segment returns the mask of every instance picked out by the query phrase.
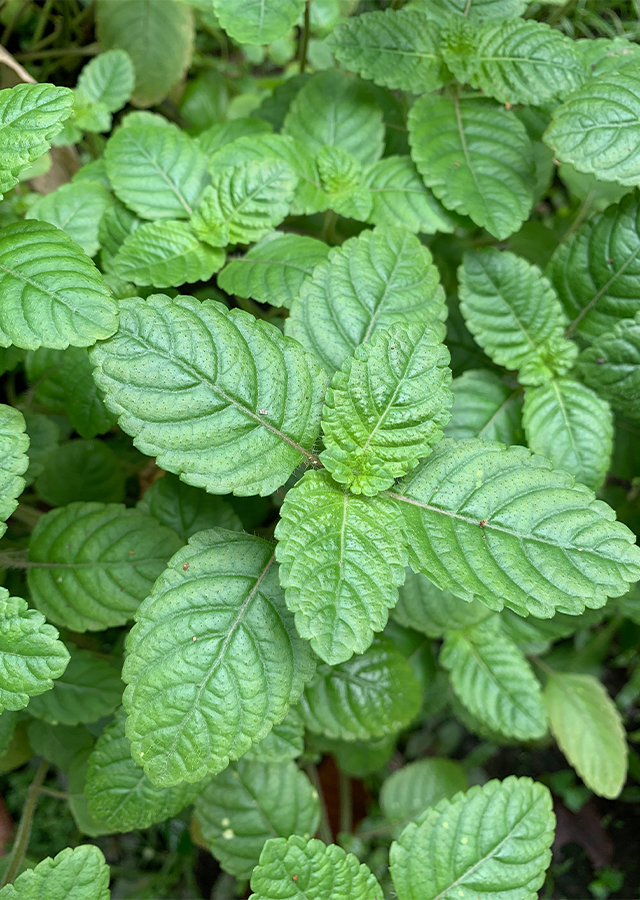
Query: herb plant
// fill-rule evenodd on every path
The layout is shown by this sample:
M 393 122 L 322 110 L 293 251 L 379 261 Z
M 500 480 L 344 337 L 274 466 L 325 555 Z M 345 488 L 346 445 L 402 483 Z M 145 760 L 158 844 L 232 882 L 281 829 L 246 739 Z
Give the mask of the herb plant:
M 545 880 L 554 833 L 550 780 L 537 767 L 493 779 L 486 763 L 505 746 L 520 747 L 526 759 L 558 747 L 590 794 L 616 799 L 627 781 L 625 717 L 638 694 L 640 550 L 636 547 L 640 346 L 640 56 L 631 21 L 615 36 L 590 31 L 587 0 L 573 18 L 556 6 L 513 0 L 420 0 L 388 4 L 329 0 L 96 0 L 97 54 L 79 70 L 76 86 L 25 82 L 0 91 L 0 352 L 5 404 L 0 406 L 0 508 L 3 538 L 0 623 L 0 767 L 7 772 L 40 757 L 4 876 L 0 898 L 102 900 L 110 895 L 102 837 L 177 821 L 188 847 L 207 846 L 223 869 L 216 891 L 261 900 L 456 900 L 460 898 L 534 898 Z M 77 827 L 70 847 L 37 863 L 26 855 L 36 801 L 42 791 L 65 797 Z M 324 754 L 336 758 L 343 790 L 340 835 L 332 835 L 316 766 Z M 81 164 L 70 180 L 40 193 L 37 180 L 65 146 Z M 353 829 L 348 786 L 352 777 L 367 779 L 373 798 L 365 822 Z M 623 676 L 616 706 L 600 676 L 614 647 Z

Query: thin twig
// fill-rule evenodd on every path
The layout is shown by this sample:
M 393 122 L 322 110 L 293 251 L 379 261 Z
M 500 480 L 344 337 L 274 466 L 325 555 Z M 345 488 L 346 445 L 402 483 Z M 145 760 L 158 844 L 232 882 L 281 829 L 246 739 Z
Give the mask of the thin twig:
M 11 854 L 10 860 L 1 883 L 0 888 L 6 884 L 12 883 L 17 875 L 28 848 L 35 810 L 44 780 L 50 765 L 49 761 L 43 759 L 40 764 L 29 788 L 22 812 Z
M 31 83 L 33 84 L 37 83 L 35 78 L 33 78 L 25 68 L 21 65 L 16 60 L 5 48 L 0 46 L 0 62 L 12 69 L 23 82 Z

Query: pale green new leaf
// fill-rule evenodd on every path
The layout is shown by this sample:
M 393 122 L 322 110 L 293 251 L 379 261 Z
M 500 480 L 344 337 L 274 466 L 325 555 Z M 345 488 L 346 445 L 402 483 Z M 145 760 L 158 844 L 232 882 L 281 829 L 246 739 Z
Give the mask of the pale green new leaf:
M 397 588 L 404 580 L 406 561 L 401 521 L 397 509 L 386 497 L 359 498 L 338 487 L 327 473 L 311 471 L 287 493 L 276 532 L 277 544 L 276 557 L 281 564 L 280 581 L 284 588 L 287 606 L 295 615 L 296 628 L 302 637 L 309 640 L 314 651 L 329 664 L 341 663 L 370 646 L 374 632 L 384 629 L 389 611 L 397 602 Z
M 442 638 L 449 630 L 469 628 L 494 615 L 484 604 L 475 599 L 468 602 L 447 591 L 442 591 L 434 585 L 422 574 L 413 572 L 409 569 L 404 583 L 399 590 L 399 598 L 392 614 L 393 619 L 405 627 L 413 629 L 433 638 Z
M 314 670 L 309 647 L 297 635 L 291 615 L 286 608 L 271 544 L 253 536 L 217 529 L 195 534 L 188 546 L 175 555 L 136 614 L 137 623 L 130 633 L 123 677 L 128 683 L 123 704 L 129 714 L 127 729 L 134 759 L 139 760 L 153 783 L 164 786 L 199 780 L 209 772 L 216 774 L 267 734 L 273 724 L 284 719 L 290 703 L 296 701 Z
M 244 755 L 243 759 L 266 763 L 279 763 L 289 759 L 296 759 L 302 755 L 305 747 L 304 732 L 304 725 L 301 715 L 296 707 L 291 707 L 283 721 L 274 725 L 270 732 L 260 741 L 254 743 Z
M 406 330 L 398 326 L 376 332 L 370 342 L 360 345 L 334 376 L 326 394 L 323 415 L 324 450 L 319 457 L 335 480 L 347 486 L 351 492 L 371 496 L 392 486 L 395 479 L 401 477 L 418 464 L 420 458 L 427 456 L 442 437 L 453 398 L 449 389 L 451 377 L 449 352 L 440 340 L 439 329 L 415 323 Z
M 416 237 L 404 228 L 378 227 L 371 231 L 367 230 L 330 251 L 327 262 L 316 264 L 313 275 L 304 282 L 285 325 L 286 334 L 297 340 L 314 355 L 329 373 L 333 374 L 361 343 L 369 340 L 376 331 L 395 325 L 410 325 L 414 323 L 437 326 L 447 317 L 443 290 L 430 252 Z
M 64 122 L 72 112 L 74 96 L 70 89 L 49 84 L 20 84 L 0 92 L 0 193 L 7 193 L 18 181 L 18 176 L 49 149 L 51 140 L 60 130 Z
M 323 145 L 338 146 L 350 153 L 363 165 L 371 164 L 381 157 L 383 151 L 384 137 L 383 115 L 370 88 L 358 79 L 347 77 L 333 69 L 313 74 L 295 97 L 284 120 L 283 132 L 299 140 L 316 155 Z
M 307 840 L 293 834 L 288 840 L 277 838 L 270 839 L 265 845 L 260 856 L 260 860 L 251 877 L 252 894 L 250 900 L 270 900 L 276 896 L 281 900 L 379 900 L 383 897 L 383 891 L 370 869 L 354 855 L 346 852 L 336 844 L 327 845 L 322 841 L 314 838 Z
M 132 618 L 140 603 L 148 596 L 156 579 L 163 571 L 169 558 L 181 548 L 182 541 L 173 531 L 140 511 L 126 508 L 120 504 L 105 504 L 93 502 L 75 502 L 47 513 L 40 518 L 30 540 L 28 582 L 34 604 L 53 622 L 77 632 L 103 629 L 123 625 Z
M 221 26 L 235 42 L 242 44 L 269 44 L 287 35 L 303 13 L 305 0 L 213 0 L 213 8 Z
M 67 847 L 53 858 L 48 857 L 32 869 L 28 869 L 19 876 L 12 885 L 6 885 L 0 892 L 0 900 L 81 900 L 109 900 L 109 870 L 102 853 L 97 846 L 90 844 L 82 844 L 73 849 Z
M 417 823 L 408 824 L 398 841 L 391 845 L 390 868 L 398 900 L 459 900 L 460 896 L 477 900 L 536 900 L 551 858 L 550 847 L 554 837 L 555 820 L 550 792 L 546 787 L 527 778 L 509 777 L 503 781 L 493 780 L 428 809 Z
M 402 505 L 409 542 L 411 568 L 428 576 L 438 587 L 449 590 L 466 600 L 477 598 L 495 611 L 507 606 L 522 614 L 550 618 L 556 610 L 575 615 L 604 605 L 608 596 L 621 596 L 640 576 L 640 551 L 626 526 L 616 521 L 612 508 L 594 498 L 593 491 L 575 482 L 570 474 L 552 469 L 550 462 L 522 447 L 505 448 L 502 444 L 471 438 L 458 443 L 445 438 L 422 464 L 400 483 L 398 497 Z
M 132 59 L 124 49 L 114 49 L 100 54 L 84 66 L 78 78 L 76 89 L 76 100 L 83 104 L 91 104 L 100 103 L 111 113 L 116 112 L 124 106 L 132 94 L 135 84 L 135 73 Z
M 35 610 L 29 609 L 26 602 L 18 597 L 10 597 L 6 588 L 0 588 L 0 712 L 6 709 L 15 711 L 27 706 L 30 698 L 52 689 L 54 680 L 63 674 L 69 662 L 69 654 L 63 643 L 58 639 L 58 632 L 54 627 L 46 623 L 43 615 Z
M 613 444 L 613 417 L 608 403 L 587 386 L 568 378 L 560 378 L 526 391 L 523 410 L 523 423 L 528 445 L 533 452 L 547 457 L 555 467 L 570 472 L 576 480 L 595 490 L 603 484 L 611 459 Z
M 375 225 L 403 226 L 415 233 L 432 234 L 438 232 L 453 232 L 455 224 L 425 185 L 409 156 L 392 156 L 378 161 L 365 169 L 362 182 L 368 187 L 372 201 L 372 208 L 368 221 Z
M 198 281 L 208 281 L 224 262 L 225 256 L 224 251 L 203 245 L 187 223 L 175 219 L 144 223 L 124 240 L 113 262 L 113 271 L 122 279 L 137 285 L 151 285 L 155 287 L 170 287 Z
M 27 452 L 30 443 L 29 436 L 25 433 L 26 427 L 25 419 L 20 411 L 4 404 L 0 404 L 0 538 L 5 532 L 7 527 L 4 523 L 17 507 L 18 503 L 17 499 L 25 488 L 25 481 L 23 476 L 29 465 L 29 458 Z
M 487 370 L 470 370 L 453 380 L 451 388 L 454 398 L 450 421 L 444 428 L 445 435 L 458 440 L 469 437 L 480 437 L 486 440 L 497 440 L 507 445 L 523 443 L 523 432 L 521 420 L 521 412 L 523 400 L 521 387 L 511 388 L 495 374 Z
M 97 340 L 109 337 L 117 328 L 117 305 L 110 297 L 101 275 L 87 256 L 65 233 L 49 224 L 35 221 L 23 221 L 7 225 L 0 233 L 0 293 L 3 299 L 0 314 L 0 346 L 7 347 L 12 344 L 25 349 L 36 349 L 41 346 L 62 349 L 71 346 L 89 347 Z
M 583 87 L 576 91 L 560 106 L 554 110 L 552 121 L 544 135 L 544 139 L 560 161 L 571 163 L 578 171 L 595 174 L 599 180 L 617 182 L 624 185 L 637 185 L 640 179 L 640 69 L 637 65 L 624 68 L 619 72 L 606 72 L 590 79 Z
M 293 760 L 269 764 L 246 760 L 240 760 L 213 779 L 196 801 L 195 816 L 207 845 L 224 870 L 240 878 L 248 878 L 256 865 L 266 840 L 298 834 L 307 840 L 316 832 L 320 815 L 318 795 L 305 774 L 299 770 Z
M 525 741 L 541 738 L 548 728 L 541 687 L 524 655 L 512 641 L 501 632 L 496 618 L 460 631 L 453 630 L 446 633 L 439 660 L 448 671 L 454 692 L 465 707 L 491 729 L 507 737 Z
M 318 152 L 317 161 L 321 182 L 327 193 L 329 207 L 341 216 L 366 222 L 372 210 L 372 198 L 369 190 L 363 183 L 363 167 L 357 159 L 341 147 L 325 145 Z
M 553 288 L 538 267 L 512 253 L 489 248 L 479 251 L 467 252 L 458 271 L 459 282 L 460 308 L 469 329 L 477 342 L 496 363 L 509 369 L 518 369 L 520 383 L 536 385 L 543 383 L 555 375 L 563 375 L 572 367 L 578 352 L 576 345 L 562 337 L 566 322 L 561 305 Z
M 162 524 L 173 530 L 185 543 L 197 532 L 216 527 L 237 531 L 243 531 L 240 520 L 230 504 L 220 497 L 209 494 L 202 490 L 186 484 L 174 475 L 167 473 L 156 481 L 145 493 L 142 500 L 138 504 L 138 508 L 152 516 Z
M 393 772 L 383 783 L 380 791 L 379 800 L 381 811 L 388 821 L 394 825 L 393 834 L 398 837 L 401 826 L 420 817 L 428 807 L 434 806 L 443 799 L 450 799 L 459 792 L 467 790 L 468 780 L 463 768 L 457 761 L 441 758 L 432 757 L 412 762 Z
M 442 59 L 439 52 L 438 32 L 421 9 L 412 8 L 399 10 L 393 9 L 365 13 L 347 20 L 335 28 L 327 43 L 337 59 L 343 67 L 381 85 L 414 93 L 427 93 L 442 86 Z
M 312 274 L 317 264 L 327 259 L 330 249 L 328 245 L 311 237 L 279 232 L 274 232 L 248 251 L 245 256 L 231 259 L 218 275 L 218 285 L 228 294 L 252 299 L 275 306 L 291 307 L 306 277 Z
M 145 107 L 157 105 L 184 74 L 190 63 L 194 38 L 194 15 L 188 5 L 172 0 L 99 0 L 96 4 L 97 36 L 103 50 L 118 48 L 126 51 L 133 63 L 136 79 L 132 101 L 136 106 Z
M 230 311 L 220 303 L 181 297 L 172 300 L 162 294 L 143 300 L 132 298 L 121 301 L 120 329 L 113 339 L 98 346 L 92 351 L 96 383 L 105 391 L 107 407 L 119 416 L 119 423 L 142 452 L 157 458 L 158 465 L 179 475 L 188 483 L 215 493 L 270 494 L 285 482 L 299 464 L 314 460 L 311 450 L 319 432 L 325 377 L 315 360 L 273 326 L 237 309 Z
M 190 217 L 198 204 L 209 179 L 207 168 L 207 158 L 190 136 L 170 123 L 162 127 L 152 124 L 134 124 L 119 130 L 109 139 L 105 151 L 107 174 L 117 197 L 139 216 L 146 219 L 181 219 Z
M 287 162 L 268 159 L 263 161 L 251 161 L 215 170 L 211 184 L 205 189 L 202 200 L 191 217 L 191 226 L 198 237 L 213 247 L 224 247 L 230 243 L 251 243 L 269 234 L 288 214 L 298 182 L 298 177 Z
M 619 795 L 626 781 L 627 769 L 627 748 L 625 732 L 620 714 L 603 685 L 594 677 L 586 674 L 554 672 L 549 677 L 545 691 L 545 697 L 552 731 L 563 753 L 589 788 L 597 795 L 613 799 Z
M 98 235 L 99 224 L 104 214 L 114 201 L 107 189 L 96 182 L 88 182 L 64 184 L 49 194 L 39 197 L 29 209 L 26 218 L 50 223 L 65 232 L 89 256 L 94 257 L 100 246 Z
M 524 128 L 513 112 L 482 98 L 463 100 L 433 95 L 425 95 L 416 101 L 410 112 L 408 122 L 412 157 L 426 184 L 447 209 L 468 215 L 497 238 L 503 239 L 519 229 L 523 221 L 528 218 L 533 201 L 534 171 L 532 146 Z
M 388 638 L 377 636 L 370 647 L 363 654 L 352 656 L 349 660 L 334 667 L 319 663 L 316 677 L 305 689 L 299 706 L 305 725 L 311 732 L 335 739 L 350 741 L 370 739 L 396 733 L 410 723 L 419 710 L 421 697 L 420 686 L 407 660 Z
M 603 333 L 595 340 L 593 346 L 583 351 L 578 360 L 578 367 L 586 382 L 590 385 L 616 409 L 635 419 L 640 418 L 640 311 L 633 319 L 624 319 L 617 323 L 611 331 Z
M 425 11 L 429 18 L 443 26 L 451 15 L 467 16 L 470 21 L 479 21 L 514 18 L 523 14 L 527 6 L 527 0 L 413 0 L 418 8 Z
M 115 719 L 102 733 L 89 757 L 84 791 L 90 813 L 98 820 L 110 827 L 113 832 L 124 832 L 145 828 L 174 816 L 194 800 L 203 787 L 201 783 L 193 785 L 183 783 L 173 787 L 156 787 L 147 777 L 142 768 L 135 763 L 131 755 L 131 745 L 125 734 L 125 714 L 122 708 L 117 712 Z

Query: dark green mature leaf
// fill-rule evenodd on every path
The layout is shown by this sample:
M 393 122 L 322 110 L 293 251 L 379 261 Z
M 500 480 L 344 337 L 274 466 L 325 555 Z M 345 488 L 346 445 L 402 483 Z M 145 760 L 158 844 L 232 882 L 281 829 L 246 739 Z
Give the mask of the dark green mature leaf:
M 533 202 L 533 159 L 531 143 L 523 126 L 514 113 L 488 100 L 477 98 L 466 100 L 426 94 L 416 101 L 410 112 L 408 122 L 412 157 L 426 184 L 447 209 L 466 214 L 496 237 L 502 240 L 517 230 L 528 216 Z
M 314 354 L 328 372 L 332 375 L 354 351 L 359 344 L 369 340 L 376 331 L 395 325 L 436 325 L 447 317 L 443 291 L 429 250 L 421 244 L 417 237 L 403 228 L 377 227 L 345 242 L 342 246 L 331 250 L 327 262 L 316 265 L 313 275 L 303 283 L 299 296 L 294 302 L 285 326 L 286 332 Z
M 552 809 L 552 798 L 547 788 L 529 779 L 510 776 L 503 781 L 493 780 L 428 809 L 417 823 L 410 823 L 391 848 L 391 874 L 399 900 L 459 900 L 460 895 L 486 900 L 498 897 L 535 900 L 551 858 L 550 848 L 554 835 L 555 818 Z
M 0 900 L 80 900 L 109 900 L 109 869 L 105 862 L 103 854 L 94 844 L 84 844 L 72 849 L 67 847 L 54 858 L 48 857 L 33 868 L 20 874 L 13 885 L 6 885 L 0 892 Z
M 434 638 L 442 638 L 448 630 L 469 628 L 494 615 L 483 603 L 474 599 L 470 603 L 446 591 L 442 591 L 429 581 L 424 575 L 407 570 L 405 582 L 400 588 L 398 602 L 392 613 L 393 619 L 405 627 L 413 629 Z
M 119 48 L 127 52 L 134 65 L 136 80 L 132 101 L 136 106 L 147 107 L 159 103 L 180 79 L 189 65 L 194 37 L 194 26 L 193 13 L 188 5 L 172 0 L 99 0 L 96 4 L 97 33 L 100 44 L 105 50 Z
M 364 172 L 363 183 L 368 188 L 372 201 L 372 208 L 368 220 L 371 224 L 380 225 L 403 226 L 415 233 L 431 234 L 437 232 L 450 232 L 454 230 L 454 223 L 433 195 L 426 187 L 413 162 L 409 156 L 390 156 L 367 167 Z
M 583 351 L 578 360 L 578 367 L 586 382 L 591 386 L 614 407 L 632 418 L 638 418 L 640 414 L 640 311 L 633 319 L 623 319 L 616 324 L 611 331 L 602 333 L 595 341 L 593 346 Z
M 145 493 L 142 500 L 137 504 L 139 508 L 173 530 L 185 542 L 197 532 L 216 527 L 242 532 L 242 525 L 234 509 L 223 499 L 186 484 L 174 475 L 168 473 L 156 481 Z
M 445 438 L 419 468 L 404 479 L 395 495 L 402 503 L 409 542 L 411 567 L 426 574 L 436 585 L 470 601 L 475 597 L 496 611 L 505 605 L 518 612 L 548 619 L 556 610 L 576 615 L 586 608 L 603 607 L 607 596 L 619 596 L 626 592 L 626 584 L 640 579 L 640 552 L 629 529 L 615 520 L 614 510 L 594 498 L 592 490 L 574 482 L 569 474 L 554 470 L 545 458 L 533 455 L 526 449 L 471 438 L 457 443 Z
M 442 86 L 442 61 L 438 46 L 439 35 L 423 10 L 414 8 L 397 10 L 393 9 L 365 13 L 347 20 L 335 28 L 328 41 L 329 46 L 340 63 L 347 69 L 358 73 L 365 78 L 387 87 L 419 93 L 432 91 Z
M 395 771 L 383 782 L 380 792 L 379 800 L 382 813 L 395 826 L 393 830 L 394 836 L 398 837 L 401 826 L 420 817 L 428 807 L 434 806 L 443 799 L 450 799 L 459 792 L 467 790 L 468 780 L 463 768 L 457 761 L 441 758 L 431 757 L 410 763 Z
M 49 148 L 51 139 L 60 131 L 64 122 L 72 112 L 74 96 L 70 89 L 49 84 L 20 84 L 0 92 L 0 193 L 6 193 L 17 183 L 19 174 L 25 170 Z
M 48 760 L 64 772 L 68 773 L 73 760 L 79 754 L 90 752 L 94 744 L 94 738 L 87 728 L 81 725 L 71 726 L 59 725 L 53 726 L 48 723 L 38 719 L 31 719 L 28 726 L 29 741 L 34 753 Z
M 470 370 L 453 380 L 451 387 L 454 397 L 454 401 L 450 420 L 444 430 L 445 435 L 458 440 L 469 437 L 480 437 L 486 440 L 497 440 L 507 445 L 523 443 L 523 433 L 521 421 L 523 394 L 521 387 L 511 388 L 495 374 L 486 370 Z
M 224 769 L 230 758 L 239 758 L 254 742 L 265 737 L 273 724 L 284 719 L 290 703 L 296 701 L 314 670 L 308 646 L 298 637 L 278 580 L 272 545 L 258 538 L 214 528 L 191 537 L 189 545 L 175 555 L 136 615 L 137 622 L 130 634 L 123 676 L 128 683 L 124 703 L 129 715 L 127 730 L 135 760 L 140 760 L 153 783 L 164 786 L 197 781 L 209 772 L 216 773 Z
M 603 484 L 610 463 L 613 445 L 613 418 L 609 404 L 588 387 L 569 378 L 560 378 L 535 388 L 527 388 L 523 410 L 523 424 L 530 449 L 550 459 L 555 468 L 564 469 L 572 474 L 576 480 L 595 490 Z
M 89 256 L 95 256 L 99 248 L 98 231 L 101 218 L 113 202 L 112 196 L 107 189 L 98 183 L 89 181 L 62 185 L 54 191 L 37 199 L 28 212 L 26 218 L 47 222 L 64 231 Z
M 49 457 L 44 471 L 35 482 L 36 493 L 51 506 L 64 506 L 75 501 L 120 502 L 125 499 L 125 476 L 116 456 L 107 443 L 99 441 L 84 441 L 74 440 L 55 449 Z
M 625 731 L 620 714 L 603 685 L 594 677 L 586 674 L 553 672 L 549 677 L 545 691 L 545 699 L 549 715 L 551 729 L 562 751 L 588 787 L 596 794 L 609 798 L 618 797 L 625 783 L 627 772 L 627 749 Z
M 389 609 L 397 602 L 397 587 L 404 580 L 406 561 L 401 520 L 396 507 L 385 498 L 359 498 L 338 487 L 327 473 L 311 471 L 287 493 L 276 532 L 278 543 L 275 555 L 281 564 L 280 581 L 284 587 L 287 606 L 295 615 L 296 628 L 302 637 L 310 640 L 312 649 L 329 664 L 341 663 L 370 646 L 375 631 L 381 631 L 386 623 Z
M 243 44 L 269 44 L 287 35 L 303 12 L 305 0 L 271 0 L 267 3 L 263 0 L 214 0 L 214 10 L 223 29 L 237 42 Z
M 637 185 L 640 178 L 640 67 L 628 66 L 619 72 L 606 72 L 591 79 L 581 88 L 576 91 L 560 106 L 554 110 L 552 121 L 544 135 L 544 139 L 560 161 L 571 163 L 579 171 L 595 174 L 601 181 L 614 181 L 624 185 Z
M 212 276 L 224 263 L 225 255 L 223 251 L 206 246 L 200 242 L 188 224 L 177 220 L 144 223 L 126 237 L 113 262 L 113 270 L 118 277 L 137 285 L 152 285 L 156 287 L 179 286 L 186 283 L 210 280 Z
M 468 16 L 469 20 L 481 22 L 487 20 L 511 18 L 522 15 L 527 6 L 527 0 L 419 0 L 420 5 L 431 19 L 443 25 L 453 14 Z
M 58 638 L 58 632 L 53 626 L 46 624 L 43 616 L 35 610 L 29 609 L 26 602 L 18 597 L 10 597 L 6 588 L 0 588 L 0 712 L 6 709 L 14 711 L 27 706 L 30 698 L 50 690 L 53 686 L 53 679 L 59 678 L 64 672 L 69 662 L 69 654 L 64 645 Z
M 101 275 L 87 256 L 64 232 L 47 223 L 34 221 L 23 221 L 7 225 L 0 233 L 0 292 L 2 296 L 2 309 L 0 313 L 0 346 L 7 347 L 12 344 L 25 349 L 36 349 L 41 346 L 64 349 L 70 345 L 84 347 L 113 334 L 117 326 L 117 306 L 110 297 Z
M 511 253 L 489 248 L 484 250 L 466 253 L 462 265 L 458 271 L 459 280 L 460 308 L 469 329 L 478 343 L 496 363 L 510 369 L 518 369 L 520 383 L 538 385 L 555 375 L 565 374 L 572 366 L 577 355 L 577 347 L 562 336 L 566 321 L 555 291 L 538 267 Z
M 105 391 L 107 407 L 117 414 L 122 428 L 134 437 L 134 444 L 143 452 L 156 457 L 159 465 L 182 476 L 184 481 L 215 493 L 268 494 L 284 483 L 298 464 L 315 459 L 310 451 L 318 434 L 325 379 L 314 359 L 272 325 L 260 321 L 240 310 L 229 311 L 218 302 L 154 295 L 145 301 L 134 298 L 121 301 L 120 329 L 112 340 L 96 347 L 92 353 L 96 382 Z M 229 354 L 233 354 L 234 364 L 228 365 Z
M 335 667 L 320 663 L 315 679 L 306 687 L 301 699 L 300 708 L 306 727 L 311 731 L 335 739 L 351 741 L 369 739 L 395 733 L 410 723 L 420 707 L 420 686 L 409 664 L 388 638 L 376 637 L 370 647 L 364 652 Z
M 51 621 L 77 632 L 103 629 L 126 624 L 149 593 L 156 579 L 163 571 L 169 558 L 180 549 L 182 541 L 174 532 L 138 510 L 128 509 L 119 504 L 88 503 L 75 503 L 50 511 L 39 520 L 30 540 L 29 559 L 33 565 L 27 572 L 29 588 L 35 604 Z
M 297 835 L 292 835 L 288 840 L 273 838 L 266 843 L 260 856 L 260 860 L 251 877 L 252 900 L 269 900 L 276 895 L 281 900 L 299 900 L 302 896 L 308 900 L 379 900 L 383 895 L 382 889 L 369 868 L 356 857 L 334 844 L 328 845 L 317 839 L 306 840 Z
M 7 527 L 4 523 L 17 507 L 18 503 L 17 499 L 25 488 L 25 481 L 23 476 L 29 465 L 29 458 L 27 452 L 29 445 L 29 436 L 25 433 L 26 427 L 25 419 L 20 411 L 12 407 L 0 404 L 0 538 L 5 532 Z

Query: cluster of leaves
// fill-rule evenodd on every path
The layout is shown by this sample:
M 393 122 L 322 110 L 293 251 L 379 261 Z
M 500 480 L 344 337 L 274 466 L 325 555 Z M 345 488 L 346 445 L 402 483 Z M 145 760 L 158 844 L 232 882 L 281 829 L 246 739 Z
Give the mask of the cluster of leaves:
M 625 786 L 629 753 L 621 710 L 639 695 L 636 582 L 640 577 L 635 500 L 640 377 L 640 50 L 625 37 L 581 41 L 525 12 L 524 0 L 417 0 L 372 11 L 342 0 L 96 0 L 98 55 L 82 68 L 75 88 L 21 83 L 0 95 L 0 359 L 9 403 L 0 406 L 0 504 L 4 575 L 0 609 L 0 764 L 4 772 L 40 755 L 32 797 L 55 765 L 79 832 L 92 838 L 150 827 L 193 805 L 192 834 L 256 900 L 303 896 L 313 900 L 424 900 L 465 896 L 534 898 L 544 880 L 555 828 L 550 791 L 528 777 L 491 780 L 471 762 L 433 753 L 389 774 L 395 748 L 448 713 L 488 745 L 558 746 L 591 793 L 615 799 Z M 17 875 L 27 846 L 18 834 L 0 897 L 108 898 L 108 870 L 97 844 L 79 844 Z M 332 753 L 344 774 L 377 779 L 380 847 L 360 833 L 331 844 L 313 762 Z M 82 165 L 70 182 L 39 196 L 28 180 L 65 145 L 77 145 Z M 611 641 L 623 628 L 629 636 L 618 665 L 635 668 L 616 706 L 598 675 Z M 228 101 L 225 67 L 241 67 L 236 96 Z M 194 58 L 203 66 L 181 94 L 176 86 Z M 226 63 L 212 56 L 207 35 L 234 52 Z M 270 76 L 249 78 L 242 63 L 264 64 Z M 559 195 L 574 218 L 569 228 L 552 204 Z

